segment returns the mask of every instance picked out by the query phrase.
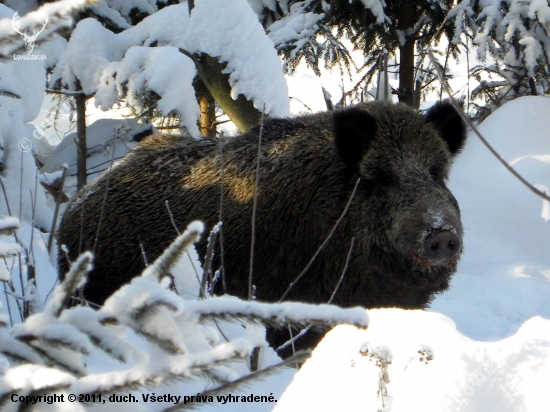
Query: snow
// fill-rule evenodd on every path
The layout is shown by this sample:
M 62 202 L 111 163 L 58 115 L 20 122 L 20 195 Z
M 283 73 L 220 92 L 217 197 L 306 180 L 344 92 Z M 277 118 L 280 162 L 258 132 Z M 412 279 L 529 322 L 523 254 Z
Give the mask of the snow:
M 345 310 L 335 306 L 325 305 L 311 305 L 295 302 L 287 302 L 275 304 L 267 304 L 253 301 L 245 302 L 235 298 L 226 298 L 221 297 L 204 300 L 190 301 L 186 302 L 186 307 L 193 312 L 200 315 L 204 313 L 211 314 L 258 317 L 280 321 L 285 320 L 300 323 L 305 323 L 309 321 L 324 321 L 330 324 L 347 323 L 354 324 L 358 326 L 366 328 L 369 323 L 368 313 L 363 309 L 359 307 Z
M 5 217 L 0 219 L 0 233 L 1 231 L 17 229 L 19 228 L 19 221 L 17 218 L 11 217 Z
M 184 49 L 191 53 L 202 52 L 214 57 L 219 57 L 221 62 L 228 62 L 224 72 L 230 74 L 229 80 L 232 87 L 232 97 L 236 100 L 238 93 L 253 100 L 255 109 L 262 111 L 271 116 L 286 116 L 290 114 L 287 84 L 284 77 L 282 66 L 272 42 L 267 36 L 256 15 L 249 6 L 246 0 L 203 0 L 195 3 L 184 42 Z M 209 27 L 205 32 L 204 27 Z
M 453 321 L 446 316 L 436 313 L 395 309 L 369 310 L 371 324 L 366 332 L 350 326 L 339 326 L 331 331 L 318 346 L 312 356 L 300 370 L 275 407 L 275 412 L 305 410 L 334 410 L 357 411 L 374 410 L 381 404 L 377 396 L 380 368 L 367 356 L 362 356 L 360 349 L 366 343 L 380 355 L 373 358 L 389 360 L 388 370 L 389 382 L 386 386 L 388 393 L 393 399 L 391 412 L 420 410 L 427 412 L 543 411 L 550 409 L 550 400 L 541 384 L 550 380 L 550 320 L 537 317 L 528 320 L 512 337 L 496 342 L 480 342 L 467 338 L 457 330 Z
M 116 81 L 117 89 L 121 92 L 105 96 L 104 90 L 114 90 L 106 87 L 96 94 L 96 105 L 111 107 L 121 94 L 122 87 L 127 87 L 131 90 L 139 90 L 146 87 L 162 96 L 157 105 L 158 110 L 164 115 L 168 115 L 172 111 L 182 114 L 182 123 L 192 135 L 198 136 L 199 134 L 196 123 L 200 113 L 192 83 L 196 73 L 195 66 L 191 60 L 172 47 L 157 47 L 153 48 L 131 47 L 126 53 L 118 68 Z M 137 100 L 130 94 L 127 99 L 128 103 L 137 105 Z M 173 77 L 173 73 L 178 73 L 178 77 Z M 105 99 L 107 103 L 103 103 Z
M 62 0 L 51 3 L 47 3 L 43 5 L 37 10 L 29 12 L 24 16 L 17 20 L 18 27 L 22 33 L 26 30 L 30 33 L 37 29 L 42 28 L 45 20 L 45 15 L 49 16 L 49 20 L 40 36 L 43 39 L 47 38 L 51 33 L 60 28 L 72 25 L 72 19 L 66 16 L 73 11 L 82 7 L 88 0 Z M 9 8 L 1 4 L 0 25 L 0 37 L 4 40 L 0 47 L 0 54 L 9 55 L 23 46 L 24 42 L 20 35 L 13 30 L 12 19 L 19 6 L 10 2 L 12 6 L 16 6 L 15 10 Z
M 42 61 L 13 60 L 6 60 L 0 66 L 0 89 L 13 94 L 13 96 L 0 95 L 0 162 L 2 166 L 1 176 L 9 203 L 9 211 L 5 201 L 0 202 L 0 214 L 4 216 L 22 217 L 28 221 L 32 220 L 33 213 L 29 193 L 34 193 L 36 173 L 36 166 L 32 153 L 31 134 L 25 123 L 33 119 L 38 115 L 44 93 L 44 87 L 46 76 Z M 47 228 L 51 220 L 51 212 L 46 206 L 46 197 L 42 191 L 37 191 L 37 207 L 35 211 L 35 220 L 40 227 Z M 0 17 L 12 17 L 14 12 L 0 4 Z M 5 22 L 3 19 L 0 23 L 0 33 Z M 13 32 L 10 19 L 10 30 Z
M 162 97 L 157 107 L 162 114 L 166 115 L 173 111 L 181 116 L 183 124 L 192 136 L 199 136 L 196 121 L 200 113 L 192 84 L 196 72 L 194 63 L 179 51 L 180 47 L 190 53 L 206 53 L 227 63 L 224 73 L 229 73 L 233 99 L 241 94 L 253 101 L 255 108 L 272 116 L 286 116 L 290 114 L 288 91 L 281 64 L 273 44 L 267 36 L 257 18 L 245 0 L 220 1 L 214 0 L 197 2 L 190 18 L 187 3 L 169 6 L 146 18 L 136 26 L 117 34 L 105 29 L 97 20 L 90 18 L 79 21 L 66 47 L 60 42 L 53 47 L 51 43 L 47 46 L 57 64 L 49 80 L 51 87 L 59 80 L 70 90 L 82 90 L 87 96 L 95 95 L 95 105 L 107 111 L 123 96 L 127 96 L 128 103 L 136 105 L 135 93 L 140 93 L 145 86 Z M 158 47 L 149 47 L 154 41 Z
M 385 17 L 384 8 L 387 4 L 382 0 L 361 0 L 364 5 L 366 9 L 370 9 L 373 14 L 376 18 L 377 24 L 382 24 L 386 22 L 390 22 L 389 18 Z
M 132 118 L 125 119 L 100 119 L 95 121 L 91 120 L 87 125 L 87 135 L 88 159 L 87 157 L 88 181 L 90 182 L 110 167 L 112 163 L 116 164 L 128 150 L 136 146 L 135 137 L 147 129 Z M 53 181 L 56 176 L 60 177 L 63 165 L 67 164 L 69 169 L 65 184 L 66 192 L 69 197 L 76 192 L 76 165 L 77 161 L 76 144 L 76 131 L 64 136 L 55 149 L 50 147 L 45 136 L 34 143 L 39 147 L 43 147 L 41 154 L 38 158 L 42 163 L 41 171 L 49 178 L 49 182 Z
M 540 23 L 550 22 L 550 7 L 546 0 L 531 0 L 529 3 L 529 7 L 528 16 L 533 19 L 537 18 Z
M 71 383 L 74 379 L 72 376 L 54 369 L 36 365 L 22 365 L 8 370 L 5 376 L 7 382 L 16 390 L 31 386 L 37 391 L 39 391 L 43 388 L 53 385 L 65 386 Z
M 541 213 L 541 217 L 546 221 L 550 220 L 550 203 L 547 199 L 543 199 L 542 209 Z M 546 185 L 539 184 L 534 186 L 543 193 L 545 193 L 548 197 L 550 194 L 550 190 Z
M 465 252 L 450 290 L 437 298 L 429 311 L 377 310 L 349 312 L 343 317 L 331 308 L 316 314 L 337 322 L 344 320 L 369 326 L 366 331 L 342 325 L 331 331 L 299 372 L 290 369 L 232 394 L 273 394 L 278 403 L 224 404 L 224 410 L 268 411 L 304 408 L 322 410 L 360 410 L 382 408 L 377 392 L 380 384 L 380 368 L 375 365 L 378 359 L 392 360 L 387 366 L 390 382 L 386 384 L 386 411 L 391 399 L 391 411 L 418 409 L 425 411 L 535 411 L 549 409 L 549 401 L 539 383 L 548 381 L 550 368 L 550 258 L 546 249 L 550 239 L 549 224 L 541 210 L 547 205 L 515 180 L 471 133 L 468 143 L 453 167 L 449 186 L 460 203 L 465 231 Z M 60 320 L 73 327 L 69 333 L 47 326 L 57 322 L 32 320 L 31 331 L 47 338 L 89 334 L 99 337 L 104 347 L 128 363 L 118 373 L 119 366 L 95 348 L 84 359 L 89 366 L 88 376 L 74 382 L 71 391 L 84 391 L 98 386 L 109 388 L 129 379 L 143 382 L 159 373 L 184 372 L 203 362 L 224 359 L 240 351 L 246 353 L 264 341 L 262 328 L 249 324 L 245 330 L 238 324 L 218 323 L 231 343 L 226 345 L 217 328 L 210 324 L 200 326 L 194 322 L 203 317 L 232 314 L 252 316 L 285 317 L 299 321 L 312 317 L 311 308 L 292 303 L 271 306 L 224 297 L 195 301 L 199 284 L 191 262 L 177 264 L 174 270 L 185 267 L 186 274 L 175 275 L 190 292 L 182 295 L 190 300 L 181 300 L 166 289 L 167 283 L 158 284 L 149 277 L 140 277 L 113 296 L 100 312 L 81 307 L 64 312 Z M 501 154 L 529 180 L 541 188 L 550 186 L 548 139 L 550 100 L 542 97 L 526 97 L 508 103 L 485 120 L 480 129 Z M 161 351 L 127 329 L 124 325 L 136 325 L 136 319 L 123 318 L 128 307 L 138 308 L 155 302 L 170 303 L 143 322 L 143 331 L 171 341 L 186 352 L 169 362 Z M 196 394 L 204 388 L 186 385 L 158 387 L 155 394 L 172 393 Z M 0 340 L 14 351 L 32 357 L 13 337 L 0 334 Z M 264 347 L 261 368 L 278 362 L 274 352 Z M 242 364 L 236 369 L 225 369 L 222 374 L 233 379 L 247 372 Z M 114 317 L 122 323 L 106 330 L 99 322 Z M 14 369 L 26 379 L 31 379 L 34 369 Z M 41 295 L 46 296 L 49 284 L 39 279 Z M 372 361 L 358 353 L 362 347 L 370 350 Z M 203 408 L 208 411 L 220 410 L 220 405 L 215 402 Z M 198 273 L 203 273 L 195 253 L 191 252 Z M 28 227 L 22 222 L 23 236 L 28 239 Z M 48 263 L 41 260 L 37 267 L 43 271 Z M 128 290 L 135 287 L 139 292 L 132 297 Z M 439 217 L 435 211 L 430 216 L 436 222 Z M 13 385 L 5 377 L 1 385 Z M 133 404 L 134 409 L 138 405 L 149 408 L 152 404 Z M 48 277 L 55 278 L 53 267 Z M 37 252 L 38 260 L 46 252 Z
M 525 63 L 528 70 L 528 75 L 532 77 L 535 75 L 535 70 L 537 63 L 537 58 L 542 55 L 543 50 L 538 40 L 532 36 L 525 34 L 523 38 L 519 40 L 519 44 L 525 46 Z
M 0 242 L 0 256 L 5 257 L 16 255 L 22 251 L 20 246 L 12 243 Z
M 292 5 L 291 4 L 290 13 L 280 20 L 277 21 L 270 25 L 268 29 L 268 35 L 275 45 L 281 45 L 316 34 L 317 29 L 317 24 L 324 16 L 324 14 L 316 14 L 312 12 L 303 12 L 307 5 L 306 3 L 296 3 Z
M 458 274 L 453 279 L 451 289 L 433 302 L 432 310 L 448 315 L 456 321 L 459 331 L 474 339 L 487 340 L 497 340 L 512 335 L 526 320 L 536 315 L 550 317 L 548 298 L 550 291 L 550 254 L 547 247 L 550 242 L 550 226 L 541 215 L 542 199 L 534 195 L 506 170 L 488 151 L 472 133 L 463 153 L 458 157 L 452 170 L 449 186 L 460 204 L 465 231 L 464 238 L 465 252 L 461 260 Z M 479 129 L 500 154 L 509 162 L 531 183 L 549 186 L 550 166 L 546 156 L 550 153 L 547 131 L 550 126 L 550 121 L 545 114 L 550 108 L 550 100 L 542 97 L 524 97 L 508 103 L 491 115 L 480 125 Z

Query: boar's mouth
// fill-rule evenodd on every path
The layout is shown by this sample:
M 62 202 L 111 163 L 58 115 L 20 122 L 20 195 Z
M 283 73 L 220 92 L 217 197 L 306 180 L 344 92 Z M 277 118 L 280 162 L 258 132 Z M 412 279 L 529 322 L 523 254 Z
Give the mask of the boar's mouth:
M 412 271 L 414 278 L 426 282 L 435 282 L 445 280 L 447 280 L 455 273 L 460 254 L 456 254 L 454 257 L 444 260 L 432 260 L 423 254 L 419 253 L 411 252 L 410 256 L 412 263 L 413 270 Z
M 438 261 L 432 260 L 422 254 L 418 253 L 411 253 L 411 258 L 412 256 L 413 261 L 425 270 L 430 271 L 434 268 L 440 266 L 447 267 L 451 267 L 456 264 L 459 259 L 459 255 L 458 254 L 451 258 L 446 260 Z

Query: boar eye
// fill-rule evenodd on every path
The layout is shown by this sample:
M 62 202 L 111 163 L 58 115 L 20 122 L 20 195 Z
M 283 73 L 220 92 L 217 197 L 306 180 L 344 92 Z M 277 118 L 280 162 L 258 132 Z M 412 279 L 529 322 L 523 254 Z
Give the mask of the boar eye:
M 442 179 L 443 177 L 443 170 L 441 167 L 437 166 L 431 166 L 429 169 L 429 174 L 435 179 Z

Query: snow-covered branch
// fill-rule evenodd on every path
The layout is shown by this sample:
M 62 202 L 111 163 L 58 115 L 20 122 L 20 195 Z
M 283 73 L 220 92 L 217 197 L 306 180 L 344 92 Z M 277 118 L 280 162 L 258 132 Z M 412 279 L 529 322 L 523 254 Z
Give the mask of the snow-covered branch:
M 25 47 L 25 41 L 21 33 L 40 33 L 39 38 L 35 39 L 35 43 L 42 43 L 63 28 L 71 26 L 73 21 L 70 15 L 75 12 L 93 4 L 93 0 L 62 0 L 52 3 L 46 3 L 37 10 L 19 18 L 15 15 L 10 19 L 4 19 L 0 20 L 0 58 L 11 58 L 13 53 Z

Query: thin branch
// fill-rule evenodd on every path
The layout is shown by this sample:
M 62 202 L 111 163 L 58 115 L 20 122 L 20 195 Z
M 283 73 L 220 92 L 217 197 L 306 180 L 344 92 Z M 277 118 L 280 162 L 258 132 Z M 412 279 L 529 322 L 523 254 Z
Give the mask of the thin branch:
M 550 201 L 550 196 L 549 196 L 532 185 L 516 171 L 513 167 L 509 165 L 493 147 L 488 142 L 473 123 L 464 113 L 462 109 L 456 101 L 452 97 L 452 92 L 448 84 L 444 78 L 430 48 L 428 48 L 427 53 L 431 61 L 434 66 L 447 94 L 451 97 L 450 101 L 457 112 L 466 123 L 474 132 L 489 150 L 504 166 L 510 172 L 528 188 L 534 193 L 545 200 Z
M 256 175 L 254 195 L 253 203 L 252 220 L 251 246 L 250 253 L 249 279 L 248 298 L 249 301 L 254 299 L 253 294 L 253 263 L 255 240 L 255 225 L 257 205 L 258 192 L 259 182 L 260 168 L 261 148 L 261 144 L 263 128 L 264 117 L 265 111 L 265 103 L 264 108 L 261 115 L 259 133 L 258 144 L 258 148 L 256 170 Z
M 348 252 L 344 268 L 341 275 L 340 279 L 335 287 L 331 296 L 327 303 L 331 304 L 343 280 L 348 268 L 351 255 L 353 249 L 355 241 L 355 237 L 353 237 L 351 243 L 350 248 Z M 290 333 L 291 339 L 284 343 L 274 351 L 278 352 L 288 347 L 291 343 L 293 348 L 293 353 L 295 353 L 294 342 L 306 334 L 312 327 L 310 324 L 309 326 L 301 330 L 296 336 L 292 337 L 292 333 Z M 290 326 L 289 331 L 291 332 Z
M 319 247 L 309 262 L 304 269 L 289 286 L 282 296 L 278 302 L 281 303 L 288 294 L 292 288 L 302 277 L 307 271 L 328 242 L 344 217 L 345 216 L 354 197 L 361 179 L 359 177 L 356 182 L 352 193 L 342 213 L 336 222 L 331 231 L 327 237 L 324 241 Z
M 170 208 L 168 199 L 167 201 L 166 199 L 165 203 L 171 222 L 178 236 L 181 235 L 181 234 L 177 226 Z
M 168 213 L 170 217 L 171 221 L 172 224 L 175 229 L 178 236 L 181 234 L 177 226 L 170 208 L 168 199 L 167 201 L 166 199 L 165 203 Z M 188 249 L 186 249 L 186 253 L 195 273 L 198 284 L 201 285 L 201 281 L 199 277 L 198 271 L 192 259 Z
M 309 112 L 313 113 L 313 111 L 309 106 L 299 99 L 295 97 L 289 96 L 290 101 L 291 100 L 295 100 L 303 105 Z
M 45 91 L 46 93 L 55 94 L 59 94 L 67 96 L 84 96 L 87 98 L 93 97 L 93 93 L 92 95 L 86 95 L 84 92 L 80 91 L 59 90 L 51 89 L 46 89 Z
M 351 254 L 353 250 L 355 242 L 355 237 L 353 237 L 350 246 L 346 259 L 344 268 L 343 269 L 341 276 L 327 304 L 331 304 L 343 280 L 348 268 L 351 256 Z
M 114 158 L 115 151 L 114 148 L 114 142 L 116 137 L 114 134 L 113 139 L 113 147 L 111 163 L 109 167 L 109 171 L 106 179 L 105 192 L 100 212 L 100 214 L 96 231 L 96 234 L 93 247 L 93 253 L 95 254 L 97 246 L 99 240 L 100 230 L 102 223 L 104 215 L 105 209 L 109 188 L 111 174 L 109 173 L 112 169 Z
M 144 246 L 143 247 L 143 243 L 141 243 L 139 244 L 141 251 L 145 266 L 146 268 L 149 265 L 148 262 Z
M 227 290 L 225 273 L 224 256 L 223 231 L 223 213 L 224 191 L 224 170 L 223 147 L 223 139 L 224 135 L 223 132 L 219 136 L 219 142 L 220 164 L 220 204 L 218 221 L 222 224 L 219 229 L 220 258 L 221 265 L 220 269 L 221 275 L 223 292 L 226 293 Z

